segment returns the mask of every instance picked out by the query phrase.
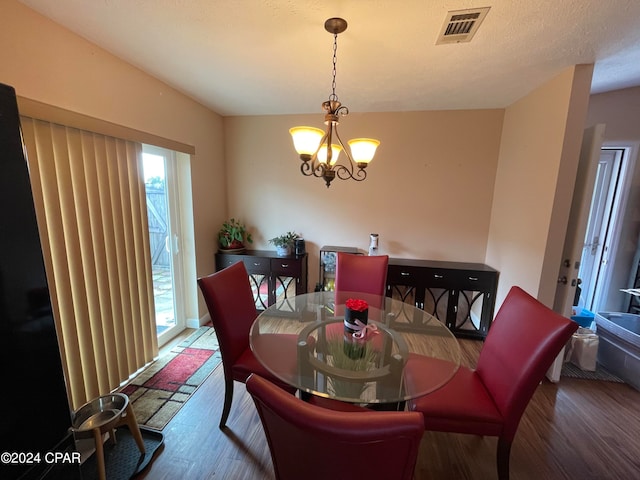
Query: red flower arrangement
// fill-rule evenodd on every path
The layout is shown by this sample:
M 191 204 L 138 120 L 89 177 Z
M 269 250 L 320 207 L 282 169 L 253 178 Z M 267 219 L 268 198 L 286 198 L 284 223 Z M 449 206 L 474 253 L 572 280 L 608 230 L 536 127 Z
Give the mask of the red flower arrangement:
M 361 299 L 355 299 L 351 298 L 347 300 L 346 299 L 345 306 L 348 308 L 354 311 L 361 312 L 365 312 L 368 308 L 368 303 L 365 301 Z

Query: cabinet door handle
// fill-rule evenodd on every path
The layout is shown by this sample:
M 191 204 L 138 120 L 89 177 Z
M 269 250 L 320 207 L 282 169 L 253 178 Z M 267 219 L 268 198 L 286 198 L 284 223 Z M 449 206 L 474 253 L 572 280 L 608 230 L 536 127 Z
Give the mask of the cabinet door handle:
M 259 266 L 262 264 L 259 262 L 254 262 L 254 266 Z
M 290 265 L 286 264 L 281 264 L 282 269 L 283 268 L 286 268 Z
M 478 277 L 468 277 L 469 280 L 473 281 L 477 281 L 478 279 Z
M 434 278 L 441 279 L 445 277 L 443 275 L 435 274 L 434 273 Z
M 401 272 L 401 276 L 410 276 L 410 273 L 406 272 Z

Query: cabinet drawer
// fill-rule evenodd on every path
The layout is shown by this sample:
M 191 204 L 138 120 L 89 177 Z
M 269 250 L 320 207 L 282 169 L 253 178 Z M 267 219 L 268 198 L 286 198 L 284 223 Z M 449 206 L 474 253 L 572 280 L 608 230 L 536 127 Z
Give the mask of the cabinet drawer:
M 246 269 L 249 274 L 257 274 L 268 275 L 270 271 L 270 259 L 268 258 L 245 255 L 221 254 L 216 254 L 216 270 L 220 270 L 241 261 L 244 263 Z
M 428 269 L 425 273 L 425 286 L 429 287 L 451 289 L 461 289 L 460 282 L 459 272 L 449 269 Z
M 387 283 L 390 285 L 398 285 L 417 286 L 423 284 L 425 280 L 424 268 L 408 266 L 390 265 L 389 264 L 387 272 Z
M 408 266 L 388 265 L 387 283 L 390 285 L 400 285 L 439 288 L 462 290 L 481 291 L 491 290 L 495 287 L 496 273 L 492 272 L 471 270 L 460 270 L 444 268 L 425 268 Z
M 494 272 L 477 271 L 469 270 L 450 270 L 448 277 L 455 280 L 455 288 L 460 290 L 481 291 L 493 290 L 495 285 L 496 275 Z
M 268 258 L 252 256 L 244 256 L 243 260 L 246 269 L 249 274 L 256 274 L 269 275 L 270 271 L 270 259 Z
M 216 260 L 216 271 L 221 270 L 238 262 L 244 260 L 244 256 L 239 255 L 223 254 L 216 254 L 215 258 Z
M 280 259 L 271 259 L 270 261 L 271 271 L 276 275 L 282 276 L 297 277 L 301 276 L 301 262 L 299 259 L 289 258 L 282 258 Z

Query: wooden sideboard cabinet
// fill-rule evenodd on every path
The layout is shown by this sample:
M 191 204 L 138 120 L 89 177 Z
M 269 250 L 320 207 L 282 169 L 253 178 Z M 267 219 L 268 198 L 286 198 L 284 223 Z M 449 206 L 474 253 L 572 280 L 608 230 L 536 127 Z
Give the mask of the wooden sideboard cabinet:
M 263 250 L 247 250 L 242 253 L 229 253 L 219 252 L 215 254 L 216 272 L 239 261 L 243 262 L 248 273 L 257 310 L 263 310 L 277 301 L 294 297 L 301 294 L 307 293 L 307 269 L 308 257 L 306 253 L 302 255 L 291 255 L 284 257 L 278 257 L 275 251 Z
M 387 296 L 400 299 L 432 314 L 445 324 L 456 336 L 477 339 L 485 339 L 492 322 L 498 281 L 498 272 L 485 264 L 390 258 L 388 267 L 387 284 Z M 400 313 L 396 312 L 395 328 L 420 328 L 412 318 L 407 318 Z

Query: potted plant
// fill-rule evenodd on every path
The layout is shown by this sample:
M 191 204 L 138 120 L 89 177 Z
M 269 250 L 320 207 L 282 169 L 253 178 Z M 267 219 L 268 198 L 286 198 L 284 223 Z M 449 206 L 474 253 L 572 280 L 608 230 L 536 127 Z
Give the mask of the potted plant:
M 295 240 L 300 237 L 298 234 L 290 230 L 289 232 L 273 238 L 268 241 L 276 247 L 277 255 L 280 256 L 286 256 L 291 254 Z
M 224 250 L 244 250 L 245 246 L 245 241 L 252 244 L 252 238 L 250 233 L 248 233 L 244 224 L 232 217 L 231 219 L 224 222 L 218 233 L 218 240 L 220 248 Z

